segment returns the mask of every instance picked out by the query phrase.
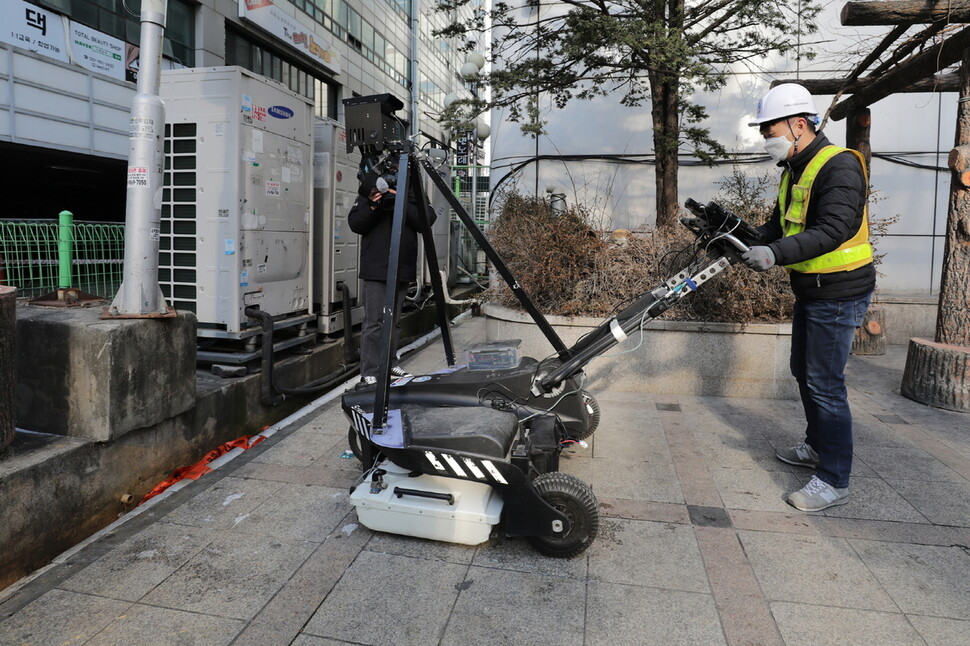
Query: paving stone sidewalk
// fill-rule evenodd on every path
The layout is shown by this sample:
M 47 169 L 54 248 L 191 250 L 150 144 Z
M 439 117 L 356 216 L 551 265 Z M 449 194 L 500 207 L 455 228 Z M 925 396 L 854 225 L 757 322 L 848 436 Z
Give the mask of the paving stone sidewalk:
M 884 357 L 852 357 L 848 371 L 857 438 L 851 502 L 816 515 L 802 514 L 783 502 L 786 495 L 809 480 L 811 471 L 777 462 L 772 449 L 801 440 L 803 426 L 798 402 L 629 393 L 606 384 L 588 384 L 602 406 L 602 422 L 588 449 L 564 453 L 560 468 L 592 484 L 603 513 L 599 536 L 588 551 L 572 561 L 541 557 L 523 540 L 499 538 L 474 548 L 375 533 L 358 525 L 347 491 L 360 473 L 355 460 L 343 459 L 348 426 L 335 400 L 22 584 L 0 594 L 0 645 L 155 646 L 319 646 L 339 644 L 450 645 L 809 645 L 970 645 L 970 416 L 921 406 L 898 395 L 906 348 L 892 347 Z M 430 372 L 444 365 L 438 343 L 405 362 L 412 373 Z M 484 321 L 474 318 L 454 331 L 460 349 L 484 337 Z

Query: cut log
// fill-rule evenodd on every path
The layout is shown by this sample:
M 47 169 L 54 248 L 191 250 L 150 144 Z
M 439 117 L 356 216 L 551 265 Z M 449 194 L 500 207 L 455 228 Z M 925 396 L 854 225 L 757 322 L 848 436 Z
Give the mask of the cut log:
M 841 91 L 848 95 L 852 94 L 868 86 L 874 79 L 866 77 L 848 81 L 844 79 L 779 79 L 771 82 L 771 87 L 783 83 L 797 83 L 802 85 L 814 95 L 833 95 Z M 904 87 L 896 88 L 894 93 L 953 92 L 960 90 L 959 77 L 958 73 L 944 73 L 930 76 Z
M 4 453 L 14 439 L 16 406 L 15 393 L 15 378 L 16 356 L 15 350 L 16 330 L 16 299 L 17 291 L 16 287 L 0 286 L 0 456 Z
M 894 25 L 902 23 L 928 23 L 940 21 L 951 23 L 959 23 L 970 22 L 970 3 L 966 0 L 954 0 L 947 2 L 893 0 L 880 0 L 878 1 L 865 1 L 847 2 L 841 11 L 841 21 L 844 26 L 861 26 Z
M 871 305 L 861 326 L 856 332 L 851 351 L 852 355 L 869 356 L 883 355 L 886 351 L 886 338 L 884 325 L 885 311 L 881 306 Z
M 921 403 L 940 408 L 961 412 L 970 412 L 970 348 L 943 344 L 926 339 L 915 338 L 910 340 L 906 364 L 900 392 L 907 397 Z

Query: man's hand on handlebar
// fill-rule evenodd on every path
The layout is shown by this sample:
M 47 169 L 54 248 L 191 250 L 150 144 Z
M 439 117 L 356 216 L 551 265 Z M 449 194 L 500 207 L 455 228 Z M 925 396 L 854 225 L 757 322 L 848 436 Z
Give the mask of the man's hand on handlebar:
M 772 250 L 767 246 L 754 246 L 741 256 L 743 262 L 750 268 L 756 271 L 761 272 L 766 271 L 775 265 L 775 256 Z

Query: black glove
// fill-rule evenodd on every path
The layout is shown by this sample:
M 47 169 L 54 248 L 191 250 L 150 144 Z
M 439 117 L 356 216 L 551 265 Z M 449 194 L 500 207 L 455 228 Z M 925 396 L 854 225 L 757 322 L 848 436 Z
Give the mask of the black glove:
M 761 272 L 768 270 L 775 265 L 775 256 L 772 250 L 767 246 L 755 246 L 750 248 L 747 252 L 743 253 L 741 257 L 744 263 L 753 270 Z
M 372 211 L 376 211 L 380 204 L 383 194 L 375 187 L 370 190 L 367 201 L 369 207 Z

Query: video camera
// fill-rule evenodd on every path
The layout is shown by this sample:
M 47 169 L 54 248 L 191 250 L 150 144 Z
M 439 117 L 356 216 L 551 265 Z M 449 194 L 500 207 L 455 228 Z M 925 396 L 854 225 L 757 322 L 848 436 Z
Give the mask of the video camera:
M 352 152 L 355 147 L 360 149 L 361 157 L 358 174 L 362 195 L 376 185 L 380 192 L 386 193 L 397 188 L 397 169 L 399 156 L 405 149 L 407 141 L 403 122 L 393 113 L 404 108 L 403 102 L 389 93 L 344 99 L 345 112 L 347 152 Z
M 389 93 L 344 99 L 346 128 L 346 137 L 347 153 L 352 152 L 355 147 L 359 147 L 363 156 L 374 156 L 388 150 L 403 151 L 406 140 L 403 122 L 393 113 L 404 108 L 403 102 Z

